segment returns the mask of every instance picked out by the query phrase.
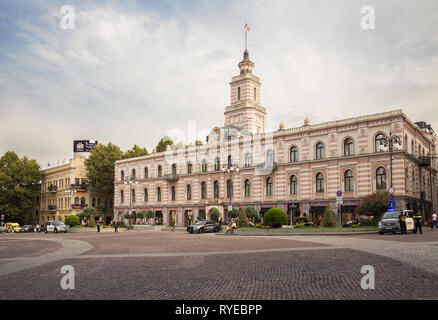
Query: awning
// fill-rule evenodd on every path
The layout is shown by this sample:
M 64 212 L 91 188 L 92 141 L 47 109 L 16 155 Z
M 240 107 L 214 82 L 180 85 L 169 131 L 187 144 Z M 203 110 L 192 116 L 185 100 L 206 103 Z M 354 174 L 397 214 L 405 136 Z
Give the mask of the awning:
M 346 213 L 350 213 L 354 212 L 354 210 L 358 207 L 355 205 L 342 205 L 341 208 L 341 212 Z
M 326 206 L 314 206 L 310 207 L 310 213 L 323 213 L 325 210 Z

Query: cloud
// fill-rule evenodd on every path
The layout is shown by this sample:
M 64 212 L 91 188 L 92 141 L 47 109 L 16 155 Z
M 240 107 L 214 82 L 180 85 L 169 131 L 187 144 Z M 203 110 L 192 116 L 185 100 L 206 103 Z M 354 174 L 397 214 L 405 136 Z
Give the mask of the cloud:
M 10 148 L 35 158 L 42 163 L 72 156 L 72 139 L 87 138 L 116 143 L 126 150 L 135 143 L 151 149 L 169 129 L 176 128 L 186 131 L 188 121 L 196 120 L 198 130 L 210 128 L 224 124 L 224 107 L 229 104 L 229 80 L 238 73 L 237 63 L 241 60 L 243 51 L 243 24 L 246 19 L 250 23 L 249 45 L 250 57 L 256 63 L 255 72 L 262 80 L 262 102 L 267 109 L 270 127 L 276 130 L 281 120 L 289 127 L 302 125 L 305 116 L 315 123 L 402 107 L 414 121 L 426 120 L 436 127 L 438 119 L 435 109 L 435 93 L 438 88 L 437 34 L 438 23 L 434 17 L 438 4 L 428 1 L 367 1 L 376 7 L 376 30 L 364 31 L 360 27 L 362 1 L 339 1 L 214 1 L 116 2 L 74 2 L 76 17 L 74 30 L 60 29 L 60 8 L 65 4 L 58 1 L 38 1 L 31 7 L 20 1 L 7 5 L 1 14 L 11 18 L 0 25 L 0 46 L 0 154 Z

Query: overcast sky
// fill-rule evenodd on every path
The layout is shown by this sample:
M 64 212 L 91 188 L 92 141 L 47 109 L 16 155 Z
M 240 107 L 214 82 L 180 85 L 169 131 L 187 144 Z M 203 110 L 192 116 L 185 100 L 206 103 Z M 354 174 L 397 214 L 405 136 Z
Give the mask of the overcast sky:
M 262 80 L 261 99 L 268 112 L 268 126 L 275 130 L 283 120 L 287 128 L 301 125 L 307 115 L 312 124 L 401 108 L 412 121 L 425 120 L 438 130 L 437 94 L 438 90 L 438 1 L 385 0 L 373 1 L 342 0 L 232 1 L 221 0 L 187 1 L 36 1 L 0 0 L 0 153 L 10 150 L 36 159 L 43 165 L 72 156 L 72 140 L 77 139 L 95 139 L 102 143 L 113 142 L 125 150 L 135 143 L 152 151 L 158 140 L 171 129 L 187 130 L 188 121 L 196 121 L 198 133 L 224 124 L 224 109 L 230 102 L 229 84 L 231 77 L 238 74 L 238 62 L 242 60 L 244 45 L 243 27 L 246 20 L 250 26 L 248 45 L 251 60 L 255 63 L 254 73 Z M 375 30 L 361 29 L 362 5 L 373 5 L 375 9 Z M 67 4 L 75 8 L 75 29 L 61 29 L 61 7 Z

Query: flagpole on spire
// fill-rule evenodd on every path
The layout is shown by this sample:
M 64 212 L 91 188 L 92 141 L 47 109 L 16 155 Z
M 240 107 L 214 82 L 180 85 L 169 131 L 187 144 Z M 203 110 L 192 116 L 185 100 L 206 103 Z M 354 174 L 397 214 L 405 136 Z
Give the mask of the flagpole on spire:
M 249 30 L 249 27 L 246 21 L 245 23 L 244 29 L 245 33 L 245 51 L 247 51 L 247 34 Z

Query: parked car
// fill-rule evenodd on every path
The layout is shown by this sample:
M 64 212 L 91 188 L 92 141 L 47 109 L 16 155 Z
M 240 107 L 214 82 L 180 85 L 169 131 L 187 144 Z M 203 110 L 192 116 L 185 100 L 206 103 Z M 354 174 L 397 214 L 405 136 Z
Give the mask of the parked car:
M 25 225 L 21 228 L 20 233 L 34 232 L 34 226 L 30 225 Z
M 17 223 L 15 223 L 9 222 L 5 224 L 5 226 L 8 230 L 9 227 L 12 227 L 13 232 L 17 233 L 20 232 L 21 228 L 19 224 Z
M 0 233 L 3 233 L 1 234 L 6 233 L 7 233 L 7 228 L 1 225 L 0 228 Z
M 68 232 L 68 228 L 64 223 L 60 221 L 55 220 L 53 221 L 48 221 L 44 224 L 43 228 L 45 232 L 45 233 L 52 232 L 56 233 L 61 232 L 67 233 Z
M 187 227 L 187 232 L 192 233 L 216 232 L 221 230 L 221 227 L 219 223 L 214 221 L 208 220 L 201 220 L 203 221 L 199 221 L 192 225 Z
M 401 215 L 400 211 L 386 211 L 378 224 L 379 232 L 382 235 L 387 232 L 391 232 L 394 234 L 398 232 L 401 232 L 399 216 Z M 414 227 L 414 222 L 412 217 L 413 211 L 409 210 L 403 210 L 406 217 L 406 228 L 407 232 L 413 231 Z

